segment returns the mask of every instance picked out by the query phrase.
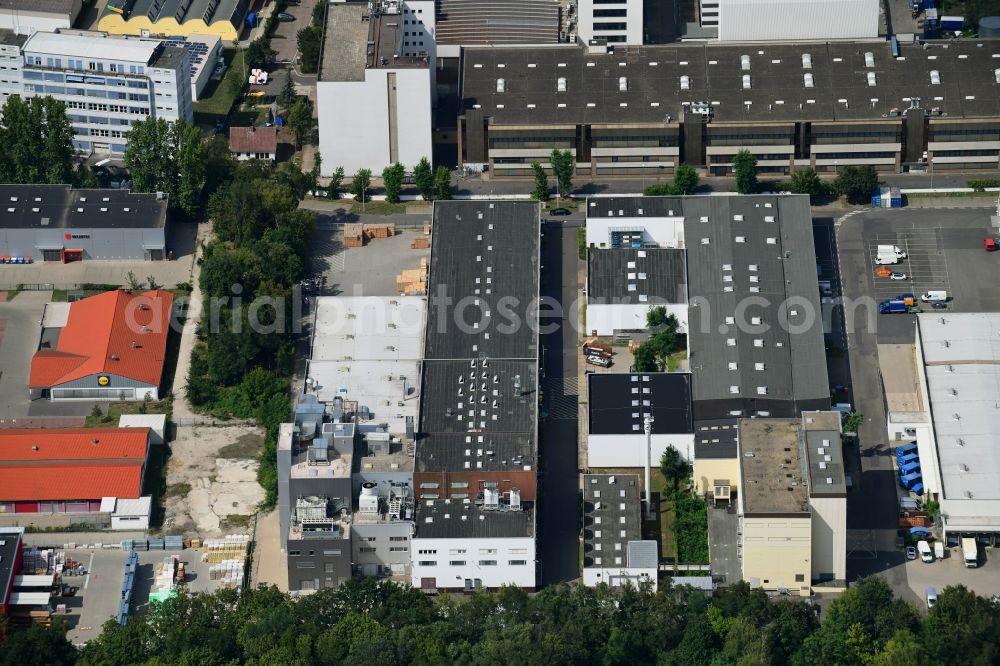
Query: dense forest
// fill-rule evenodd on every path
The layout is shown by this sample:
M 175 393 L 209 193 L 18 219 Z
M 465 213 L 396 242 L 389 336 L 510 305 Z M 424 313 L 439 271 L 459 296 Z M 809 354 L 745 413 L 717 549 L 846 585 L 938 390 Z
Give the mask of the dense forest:
M 964 666 L 1000 664 L 1000 605 L 959 586 L 943 589 L 935 606 L 926 614 L 894 596 L 883 579 L 863 579 L 826 606 L 821 619 L 816 607 L 793 598 L 772 598 L 741 583 L 711 599 L 689 587 L 663 585 L 658 592 L 554 585 L 532 595 L 513 587 L 466 597 L 429 597 L 417 590 L 371 579 L 357 580 L 295 600 L 273 588 L 195 596 L 181 595 L 130 619 L 125 627 L 109 621 L 100 637 L 78 651 L 66 641 L 58 627 L 13 631 L 0 646 L 0 666 L 58 666 L 62 664 L 218 666 L 239 664 L 388 666 L 393 664 L 574 665 L 660 664 L 665 666 L 792 665 L 926 666 L 960 660 Z

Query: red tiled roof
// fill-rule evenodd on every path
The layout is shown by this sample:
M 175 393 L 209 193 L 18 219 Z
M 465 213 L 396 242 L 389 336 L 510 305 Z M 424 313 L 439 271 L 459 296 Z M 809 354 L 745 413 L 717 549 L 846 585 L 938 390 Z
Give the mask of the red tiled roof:
M 45 465 L 23 464 L 9 465 L 0 461 L 0 502 L 47 500 L 93 500 L 105 497 L 114 497 L 124 499 L 135 499 L 140 497 L 143 466 L 142 462 L 130 463 L 116 463 L 96 465 L 75 463 L 56 465 Z
M 229 134 L 229 147 L 231 152 L 242 153 L 275 153 L 277 148 L 277 127 L 231 127 Z
M 97 499 L 104 497 L 133 498 L 140 497 L 142 477 L 148 448 L 149 428 L 81 428 L 43 429 L 0 429 L 0 501 L 64 500 Z
M 96 374 L 113 374 L 154 386 L 160 383 L 170 323 L 173 295 L 163 291 L 149 291 L 142 293 L 127 293 L 118 289 L 71 303 L 66 325 L 60 330 L 56 350 L 40 349 L 32 359 L 29 388 L 47 388 Z

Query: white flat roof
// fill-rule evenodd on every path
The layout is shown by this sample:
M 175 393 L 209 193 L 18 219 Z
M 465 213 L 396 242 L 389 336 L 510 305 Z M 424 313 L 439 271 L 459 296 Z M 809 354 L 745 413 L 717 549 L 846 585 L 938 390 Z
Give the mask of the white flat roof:
M 424 324 L 427 308 L 426 297 L 337 297 L 317 298 L 316 325 L 311 358 L 315 361 L 341 360 L 346 361 L 371 360 L 418 360 L 422 358 Z
M 10 595 L 9 602 L 11 606 L 22 606 L 37 607 L 48 606 L 52 595 L 48 592 L 21 592 L 15 591 Z
M 945 499 L 1000 500 L 1000 411 L 1000 313 L 931 314 L 918 315 L 925 370 Z
M 43 313 L 42 328 L 64 328 L 67 323 L 71 305 L 69 302 L 51 302 L 46 304 Z
M 151 513 L 151 496 L 145 496 L 135 499 L 118 499 L 113 513 L 113 517 L 123 517 L 143 516 L 148 517 Z
M 330 403 L 337 395 L 347 400 L 354 400 L 371 411 L 373 423 L 389 423 L 389 432 L 396 433 L 406 432 L 406 417 L 411 417 L 416 425 L 419 407 L 420 371 L 421 366 L 419 360 L 388 360 L 316 361 L 309 362 L 308 376 L 314 380 L 319 402 Z
M 63 34 L 38 31 L 32 34 L 25 43 L 23 49 L 24 53 L 38 53 L 72 57 L 89 58 L 102 61 L 113 59 L 117 61 L 148 64 L 159 43 L 142 40 L 119 40 L 109 43 L 108 38 L 103 36 L 87 36 L 75 34 Z M 95 73 L 95 75 L 104 74 L 109 72 Z

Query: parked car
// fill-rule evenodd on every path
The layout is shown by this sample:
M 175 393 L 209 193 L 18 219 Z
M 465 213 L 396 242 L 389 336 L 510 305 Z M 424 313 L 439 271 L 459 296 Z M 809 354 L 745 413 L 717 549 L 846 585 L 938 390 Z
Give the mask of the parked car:
M 296 17 L 290 14 L 283 12 L 277 14 L 277 20 L 281 22 L 291 22 L 296 20 Z
M 905 550 L 906 560 L 915 560 L 917 557 L 917 553 L 916 548 L 912 546 L 908 546 Z
M 561 208 L 556 208 L 549 211 L 549 214 L 555 216 L 568 216 L 573 212 L 568 209 L 560 207 Z
M 889 276 L 890 280 L 900 281 L 908 279 L 906 273 L 896 272 L 892 272 Z
M 984 249 L 987 251 L 994 251 L 998 250 L 998 243 L 996 238 L 992 237 L 987 237 L 989 238 L 984 239 Z
M 935 302 L 933 303 L 932 304 L 932 308 L 935 309 L 947 309 L 947 304 L 943 302 Z

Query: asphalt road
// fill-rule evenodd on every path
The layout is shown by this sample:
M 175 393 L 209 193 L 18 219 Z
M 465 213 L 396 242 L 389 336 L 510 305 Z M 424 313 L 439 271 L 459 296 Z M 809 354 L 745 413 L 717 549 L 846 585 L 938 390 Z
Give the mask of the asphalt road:
M 557 329 L 543 336 L 545 409 L 547 416 L 543 424 L 543 437 L 540 444 L 541 502 L 538 518 L 538 530 L 542 562 L 541 583 L 547 585 L 579 579 L 579 532 L 580 528 L 578 454 L 578 374 L 577 333 L 575 323 L 569 320 L 564 309 L 562 319 L 545 319 L 542 324 L 559 322 Z M 558 221 L 544 224 L 542 259 L 543 268 L 542 293 L 567 307 L 577 299 L 579 274 L 583 263 L 577 259 L 578 254 L 576 230 L 580 223 Z

